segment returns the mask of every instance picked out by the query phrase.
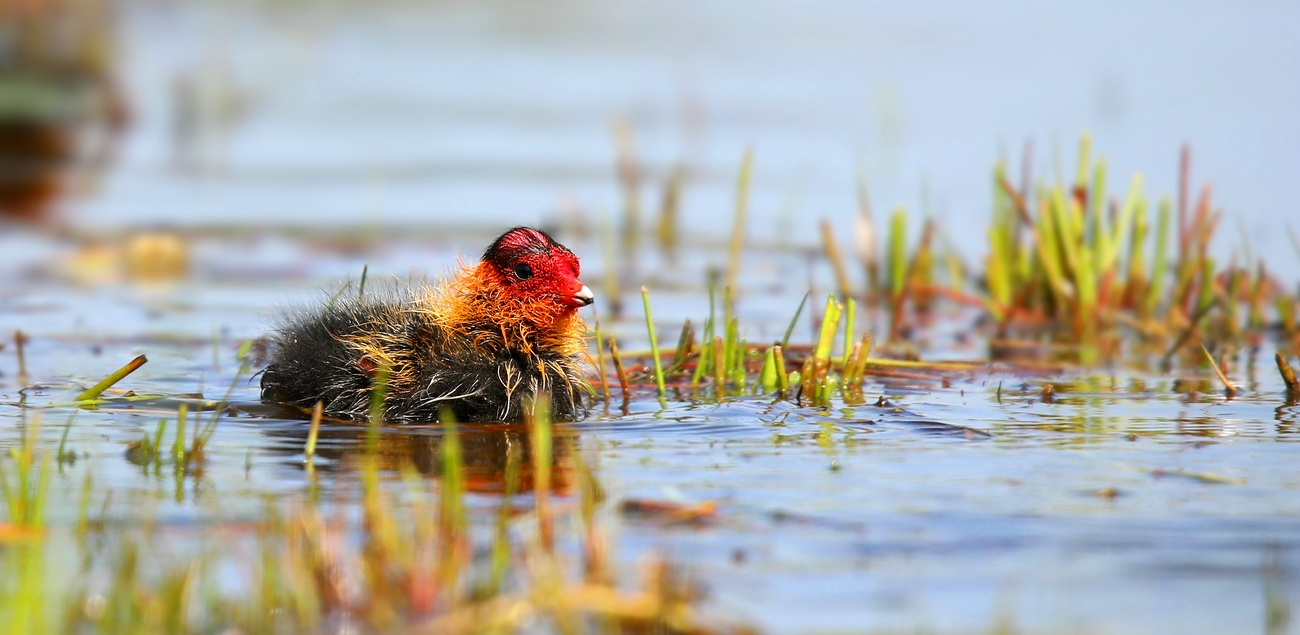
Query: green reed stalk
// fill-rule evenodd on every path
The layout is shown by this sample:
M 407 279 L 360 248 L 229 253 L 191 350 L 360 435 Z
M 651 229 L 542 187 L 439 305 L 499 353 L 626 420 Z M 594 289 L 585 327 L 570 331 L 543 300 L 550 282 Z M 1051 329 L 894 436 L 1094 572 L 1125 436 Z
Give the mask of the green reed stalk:
M 1091 161 L 1091 149 L 1092 141 L 1090 133 L 1084 133 L 1081 137 L 1075 181 L 1075 187 L 1080 188 L 1085 188 L 1087 184 L 1086 180 L 1088 167 Z
M 784 398 L 788 393 L 790 385 L 790 378 L 786 371 L 783 348 L 779 345 L 775 345 L 772 347 L 775 364 L 775 369 L 777 384 L 777 388 L 781 397 Z
M 723 375 L 730 377 L 734 371 L 734 360 L 738 337 L 738 328 L 735 323 L 733 286 L 725 286 L 723 296 L 723 320 L 722 325 L 723 341 L 722 358 L 725 365 L 721 371 Z
M 608 402 L 611 396 L 605 362 L 605 354 L 602 330 L 598 315 L 594 319 L 594 335 L 596 344 L 597 356 L 597 368 L 600 379 L 605 401 Z
M 848 297 L 845 304 L 846 308 L 845 315 L 844 344 L 844 363 L 847 364 L 850 355 L 854 340 L 856 307 L 856 302 L 852 297 Z
M 535 508 L 538 521 L 538 532 L 539 540 L 544 551 L 550 554 L 554 545 L 554 528 L 550 505 L 550 501 L 553 434 L 549 398 L 537 400 L 533 406 L 531 420 Z
M 1143 179 L 1141 174 L 1135 174 L 1130 183 L 1129 189 L 1119 215 L 1112 226 L 1107 246 L 1098 270 L 1103 273 L 1118 270 L 1120 264 L 1119 259 L 1120 253 L 1131 231 L 1137 231 L 1135 220 L 1142 198 L 1141 191 Z
M 75 455 L 65 451 L 67 439 L 70 433 L 71 427 L 74 422 L 77 410 L 73 410 L 70 415 L 65 425 L 56 454 L 56 460 L 62 472 L 62 466 L 64 462 L 71 462 L 75 460 Z
M 907 267 L 906 244 L 906 210 L 900 207 L 894 211 L 891 217 L 888 254 L 889 266 L 890 291 L 892 304 L 896 304 L 901 301 L 906 278 Z
M 608 344 L 612 360 L 620 383 L 621 392 L 625 403 L 630 399 L 630 382 L 620 353 L 618 349 L 616 338 L 612 335 L 608 338 Z
M 1190 311 L 1187 306 L 1198 269 L 1197 256 L 1189 255 L 1178 259 L 1174 291 L 1171 300 L 1171 312 L 1175 307 L 1180 311 Z M 1190 312 L 1194 312 L 1195 307 L 1191 307 Z
M 1258 264 L 1255 280 L 1250 293 L 1250 297 L 1247 321 L 1249 329 L 1257 331 L 1264 329 L 1264 316 L 1263 301 L 1267 290 L 1268 280 L 1262 258 Z
M 1300 330 L 1300 323 L 1297 319 L 1296 302 L 1296 298 L 1280 296 L 1274 300 L 1274 306 L 1283 330 L 1288 337 L 1294 337 L 1297 331 Z
M 31 424 L 24 428 L 17 448 L 11 449 L 10 453 L 15 463 L 15 484 L 11 487 L 4 464 L 0 464 L 0 492 L 6 503 L 9 522 L 20 527 L 37 528 L 43 526 L 44 514 L 43 514 L 50 473 L 50 463 L 48 456 L 43 457 L 36 481 L 32 481 L 32 468 L 36 458 L 35 446 L 39 435 L 40 420 L 36 417 Z
M 709 376 L 713 358 L 713 340 L 710 336 L 702 341 L 700 350 L 694 372 L 692 373 L 691 386 L 696 387 L 700 384 L 702 379 Z
M 83 481 L 78 506 L 78 514 L 75 528 L 75 532 L 78 538 L 84 540 L 89 524 L 89 510 L 90 506 L 93 481 L 93 471 L 87 469 Z
M 1081 250 L 1092 252 L 1088 262 L 1093 268 L 1091 272 L 1094 281 L 1103 279 L 1105 271 L 1103 267 L 1105 256 L 1109 249 L 1110 236 L 1107 227 L 1105 191 L 1100 185 L 1104 185 L 1105 180 L 1103 163 L 1100 158 L 1094 165 L 1094 172 L 1091 188 L 1086 194 L 1083 201 L 1079 203 L 1079 212 L 1084 221 L 1081 227 Z
M 74 401 L 83 401 L 95 399 L 100 396 L 103 392 L 148 362 L 146 355 L 139 355 L 122 367 L 115 371 L 99 382 L 79 395 Z
M 149 449 L 149 453 L 154 464 L 156 471 L 161 465 L 162 460 L 161 447 L 162 440 L 167 423 L 167 418 L 162 418 L 156 428 L 155 436 Z
M 864 336 L 859 344 L 860 348 L 853 371 L 853 384 L 856 386 L 861 384 L 865 375 L 865 370 L 869 360 L 873 342 L 872 336 L 868 334 Z
M 650 343 L 659 398 L 662 402 L 666 397 L 666 391 L 664 375 L 653 319 L 648 291 L 646 287 L 642 285 L 641 290 L 646 322 Z
M 712 348 L 714 340 L 716 319 L 716 280 L 710 275 L 708 288 L 709 302 L 709 314 L 706 320 L 702 335 L 702 349 L 696 369 L 692 377 L 692 386 L 698 386 L 702 378 L 711 376 L 711 365 L 714 357 Z
M 764 393 L 768 393 L 775 390 L 777 384 L 776 373 L 776 362 L 773 347 L 769 347 L 765 355 L 764 362 L 759 374 L 759 380 L 757 386 L 758 390 Z
M 795 313 L 789 323 L 781 341 L 782 348 L 788 347 L 789 341 L 797 324 L 799 318 L 809 298 L 811 292 L 806 292 L 800 302 Z
M 622 245 L 625 250 L 634 254 L 638 248 L 641 229 L 641 209 L 640 182 L 641 172 L 636 152 L 634 132 L 631 125 L 626 121 L 617 121 L 612 129 L 617 153 L 617 174 L 623 195 Z
M 1214 288 L 1215 284 L 1215 260 L 1211 257 L 1205 256 L 1202 261 L 1201 276 L 1199 294 L 1197 305 L 1197 311 L 1205 311 L 1215 297 L 1215 292 Z M 1225 299 L 1225 305 L 1236 302 L 1235 298 L 1229 297 Z
M 748 378 L 747 365 L 747 361 L 750 355 L 750 350 L 747 340 L 742 338 L 737 349 L 736 372 L 736 381 L 738 386 L 743 389 L 747 386 Z
M 1080 343 L 1079 362 L 1087 367 L 1096 363 L 1098 358 L 1097 337 L 1097 321 L 1099 317 L 1097 307 L 1097 282 L 1093 268 L 1092 259 L 1096 256 L 1089 250 L 1085 249 L 1080 252 L 1080 267 L 1078 281 L 1078 296 L 1079 304 L 1076 322 L 1080 332 Z
M 1062 249 L 1059 245 L 1060 236 L 1053 204 L 1050 192 L 1040 206 L 1039 220 L 1036 233 L 1037 237 L 1038 260 L 1046 277 L 1047 288 L 1059 307 L 1064 307 L 1067 300 L 1073 295 L 1066 277 L 1065 267 L 1062 262 Z M 1060 193 L 1058 188 L 1055 192 Z
M 518 444 L 511 443 L 507 445 L 506 465 L 504 475 L 504 490 L 494 528 L 494 537 L 491 555 L 490 577 L 487 595 L 492 598 L 500 593 L 510 562 L 509 522 L 513 516 L 514 497 L 518 494 L 521 466 L 521 454 Z
M 197 456 L 215 432 L 221 414 L 225 409 L 225 405 L 229 404 L 235 389 L 238 385 L 239 381 L 251 368 L 252 360 L 249 353 L 253 344 L 252 340 L 245 340 L 236 353 L 236 359 L 241 363 L 233 377 L 231 383 L 206 424 L 199 431 L 197 416 L 195 424 L 196 431 L 192 440 L 192 447 L 189 455 Z
M 841 252 L 835 240 L 833 227 L 828 219 L 822 219 L 820 225 L 824 254 L 831 266 L 836 282 L 837 291 L 840 296 L 846 298 L 852 295 L 853 291 L 849 282 L 848 270 Z
M 850 354 L 846 356 L 843 364 L 842 377 L 843 382 L 841 388 L 847 390 L 853 386 L 853 370 L 857 365 L 859 357 L 862 351 L 861 343 L 855 343 L 853 350 Z
M 314 456 L 317 444 L 320 425 L 323 414 L 323 402 L 317 401 L 313 408 L 311 418 L 308 438 L 306 443 L 305 454 L 309 460 Z
M 987 268 L 986 277 L 996 321 L 1002 322 L 1004 318 L 1003 311 L 1012 308 L 1013 284 L 1011 278 L 1014 267 L 1013 256 L 1004 231 L 995 225 L 989 228 L 988 233 L 990 245 L 990 254 L 987 261 Z
M 802 405 L 803 399 L 813 400 L 816 395 L 816 358 L 813 356 L 806 356 L 800 369 L 791 374 L 791 378 L 792 384 L 796 382 L 796 376 L 799 387 L 797 404 Z
M 694 333 L 691 321 L 688 318 L 684 323 L 672 361 L 667 372 L 670 376 L 681 372 L 688 360 L 694 346 Z
M 185 430 L 187 426 L 188 406 L 183 403 L 178 407 L 177 418 L 178 423 L 176 437 L 173 444 L 171 453 L 175 468 L 178 473 L 184 470 L 188 462 L 186 458 L 187 454 L 185 447 Z
M 721 337 L 715 336 L 713 347 L 714 361 L 713 365 L 714 371 L 715 396 L 720 403 L 726 394 L 727 375 L 726 370 L 725 347 L 724 343 Z
M 1080 265 L 1080 257 L 1079 253 L 1082 242 L 1082 232 L 1079 227 L 1081 210 L 1077 201 L 1072 198 L 1067 201 L 1062 189 L 1056 187 L 1051 194 L 1051 207 L 1053 215 L 1053 223 L 1058 235 L 1058 244 L 1064 264 L 1062 270 L 1067 278 L 1077 284 Z M 1074 292 L 1079 292 L 1075 287 Z
M 599 231 L 602 259 L 604 264 L 602 282 L 604 296 L 609 304 L 615 321 L 621 316 L 622 300 L 619 276 L 619 270 L 615 235 L 607 214 L 600 214 Z
M 814 405 L 826 405 L 829 401 L 831 390 L 830 355 L 842 312 L 842 310 L 832 294 L 828 299 L 815 352 L 811 376 L 805 378 L 805 386 L 810 387 Z
M 1146 281 L 1142 255 L 1143 247 L 1150 229 L 1147 213 L 1147 200 L 1145 196 L 1138 196 L 1134 209 L 1131 233 L 1129 237 L 1128 271 L 1126 285 L 1130 289 L 1128 296 L 1133 305 L 1140 307 L 1141 303 L 1140 299 L 1136 294 L 1144 292 Z
M 836 301 L 834 295 L 829 295 L 827 301 L 815 352 L 815 358 L 829 361 L 833 344 L 841 315 L 841 307 Z
M 333 308 L 344 292 L 346 292 L 351 286 L 351 281 L 349 280 L 331 296 L 325 305 L 325 311 L 328 312 L 333 309 Z
M 1103 156 L 1098 158 L 1093 167 L 1093 174 L 1092 187 L 1088 196 L 1088 201 L 1092 206 L 1092 214 L 1095 220 L 1098 233 L 1097 239 L 1102 242 L 1108 239 L 1103 230 L 1106 213 L 1107 171 L 1107 164 Z M 1104 243 L 1097 243 L 1096 246 L 1101 247 Z
M 1233 264 L 1228 270 L 1228 287 L 1222 316 L 1224 332 L 1224 336 L 1231 339 L 1236 338 L 1239 334 L 1240 321 L 1239 316 L 1240 311 L 1239 304 L 1241 280 L 1242 277 L 1238 268 Z
M 656 227 L 656 233 L 661 250 L 671 258 L 675 255 L 678 244 L 678 236 L 679 232 L 678 221 L 682 186 L 686 176 L 686 167 L 680 163 L 675 165 L 665 180 L 663 186 L 659 218 Z
M 1159 306 L 1160 299 L 1167 291 L 1165 279 L 1168 257 L 1167 253 L 1172 215 L 1172 201 L 1167 197 L 1162 197 L 1159 204 L 1156 239 L 1151 268 L 1152 274 L 1144 304 L 1144 317 L 1153 318 Z
M 378 449 L 379 435 L 384 422 L 384 414 L 390 369 L 386 363 L 381 363 L 376 370 L 373 385 L 370 392 L 369 417 L 369 423 L 367 427 L 365 447 L 367 455 L 373 455 Z
M 28 375 L 25 358 L 25 345 L 30 339 L 20 330 L 14 331 L 14 340 L 17 365 L 17 382 L 20 386 L 24 386 L 28 385 Z
M 945 256 L 949 285 L 952 290 L 956 292 L 962 292 L 965 286 L 964 283 L 965 278 L 962 261 L 950 242 L 945 239 L 945 248 L 946 252 Z
M 585 578 L 588 582 L 600 583 L 609 580 L 604 554 L 606 553 L 601 535 L 596 526 L 595 514 L 597 505 L 603 498 L 603 492 L 582 452 L 578 448 L 576 443 L 571 438 L 568 443 L 569 454 L 573 458 L 578 479 L 581 534 L 580 541 L 582 546 Z
M 871 298 L 880 295 L 879 257 L 876 244 L 876 234 L 865 174 L 859 165 L 856 181 L 858 220 L 867 231 L 868 239 L 861 254 L 867 275 L 867 297 Z
M 736 200 L 731 237 L 730 236 L 728 265 L 726 275 L 726 287 L 735 288 L 737 284 L 744 239 L 749 191 L 753 165 L 753 149 L 747 149 L 743 156 L 737 182 Z
M 737 318 L 732 318 L 728 325 L 726 333 L 729 344 L 725 346 L 725 373 L 734 387 L 744 390 L 744 368 L 743 364 L 744 350 L 744 342 L 739 339 L 739 327 Z
M 466 511 L 464 505 L 465 486 L 463 456 L 457 422 L 450 408 L 442 408 L 439 414 L 443 435 L 441 449 L 442 469 L 440 521 L 442 535 L 445 540 L 464 536 L 467 525 Z

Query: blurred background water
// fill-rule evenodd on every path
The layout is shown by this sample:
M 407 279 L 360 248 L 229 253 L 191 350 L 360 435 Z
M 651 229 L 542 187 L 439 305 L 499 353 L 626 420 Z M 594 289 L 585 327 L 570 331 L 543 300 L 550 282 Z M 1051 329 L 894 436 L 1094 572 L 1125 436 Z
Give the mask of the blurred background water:
M 695 2 L 607 3 L 574 1 L 542 2 L 127 2 L 116 11 L 117 70 L 135 117 L 116 164 L 97 191 L 73 205 L 70 217 L 94 225 L 487 225 L 539 223 L 576 210 L 618 212 L 612 127 L 626 122 L 652 185 L 679 162 L 693 171 L 682 202 L 685 230 L 723 233 L 727 225 L 739 157 L 746 146 L 756 149 L 751 235 L 815 239 L 814 217 L 847 221 L 855 211 L 855 179 L 862 173 L 878 208 L 902 205 L 942 219 L 946 234 L 971 257 L 979 256 L 991 193 L 991 165 L 1001 156 L 1016 170 L 1029 140 L 1036 174 L 1071 173 L 1079 133 L 1090 130 L 1108 160 L 1116 189 L 1141 170 L 1152 193 L 1175 193 L 1179 147 L 1192 144 L 1194 181 L 1211 180 L 1232 229 L 1218 247 L 1227 255 L 1247 238 L 1259 253 L 1291 251 L 1278 223 L 1300 217 L 1300 191 L 1292 185 L 1300 165 L 1300 7 L 1293 2 L 1250 3 L 1180 2 L 1056 4 L 1022 3 Z M 1294 257 L 1269 264 L 1296 269 Z

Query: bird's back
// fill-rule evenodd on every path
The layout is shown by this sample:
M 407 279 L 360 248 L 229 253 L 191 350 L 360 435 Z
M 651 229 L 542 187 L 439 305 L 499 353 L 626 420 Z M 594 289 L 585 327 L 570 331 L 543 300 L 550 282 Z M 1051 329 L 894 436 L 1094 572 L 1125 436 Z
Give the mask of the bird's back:
M 526 352 L 507 346 L 486 346 L 472 329 L 446 327 L 407 298 L 341 298 L 316 313 L 292 315 L 274 336 L 272 358 L 262 377 L 262 400 L 309 408 L 320 400 L 329 416 L 364 422 L 369 416 L 372 386 L 383 367 L 388 373 L 384 420 L 397 423 L 436 421 L 445 407 L 460 421 L 508 421 L 520 419 L 528 400 L 538 393 L 550 394 L 552 414 L 559 419 L 574 419 L 583 413 L 580 388 L 585 385 L 577 360 L 567 355 L 536 349 Z

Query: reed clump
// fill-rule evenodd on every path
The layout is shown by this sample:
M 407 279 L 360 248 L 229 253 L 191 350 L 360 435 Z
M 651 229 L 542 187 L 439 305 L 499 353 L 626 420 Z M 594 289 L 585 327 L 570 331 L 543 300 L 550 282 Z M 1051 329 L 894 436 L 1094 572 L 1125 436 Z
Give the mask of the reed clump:
M 866 286 L 856 289 L 830 223 L 820 224 L 822 246 L 835 280 L 836 293 L 827 298 L 815 343 L 793 346 L 789 339 L 808 299 L 805 295 L 782 341 L 760 346 L 747 342 L 736 315 L 733 279 L 710 281 L 708 313 L 699 332 L 688 322 L 682 327 L 675 350 L 660 353 L 645 295 L 651 352 L 623 354 L 641 362 L 619 377 L 623 386 L 652 378 L 660 396 L 707 391 L 719 402 L 729 396 L 760 393 L 825 407 L 836 394 L 848 404 L 861 403 L 864 377 L 871 374 L 936 380 L 983 364 L 930 364 L 919 361 L 910 343 L 914 325 L 946 302 L 983 309 L 991 362 L 1047 366 L 1112 364 L 1120 360 L 1144 366 L 1155 357 L 1168 370 L 1175 361 L 1218 373 L 1229 395 L 1237 391 L 1227 368 L 1236 353 L 1256 346 L 1268 332 L 1280 333 L 1280 349 L 1300 350 L 1297 298 L 1284 292 L 1262 259 L 1232 256 L 1225 265 L 1210 250 L 1223 218 L 1207 183 L 1193 202 L 1190 198 L 1190 151 L 1183 149 L 1179 197 L 1151 201 L 1138 174 L 1120 194 L 1111 192 L 1106 160 L 1093 157 L 1090 137 L 1083 136 L 1073 180 L 1030 184 L 1027 168 L 1016 186 L 1001 163 L 993 168 L 993 200 L 983 272 L 970 272 L 931 220 L 922 223 L 919 237 L 908 239 L 908 210 L 898 207 L 888 218 L 884 250 L 877 249 L 865 188 L 860 183 L 856 239 L 868 277 Z M 874 359 L 872 327 L 859 334 L 858 307 L 870 318 L 883 311 L 889 328 Z M 747 158 L 738 199 L 743 200 Z M 1199 348 L 1215 352 L 1216 358 L 1195 352 Z
M 807 303 L 807 296 L 799 305 L 783 340 L 767 345 L 751 344 L 741 337 L 742 327 L 731 306 L 735 299 L 729 289 L 723 291 L 722 315 L 718 315 L 715 289 L 710 288 L 710 314 L 706 317 L 699 342 L 689 320 L 682 327 L 675 350 L 660 350 L 656 345 L 648 352 L 619 355 L 614 347 L 619 382 L 624 386 L 624 398 L 631 387 L 655 388 L 659 395 L 674 393 L 677 399 L 711 399 L 720 402 L 732 396 L 771 395 L 805 405 L 828 408 L 837 397 L 850 406 L 864 403 L 863 385 L 868 375 L 901 376 L 937 381 L 953 373 L 974 371 L 983 364 L 917 362 L 871 357 L 874 337 L 868 332 L 859 336 L 856 322 L 858 302 L 852 297 L 841 302 L 834 294 L 826 297 L 816 341 L 813 345 L 789 344 L 789 338 Z M 624 355 L 639 362 L 624 370 Z M 653 342 L 655 337 L 650 321 L 646 332 Z M 918 371 L 909 375 L 902 369 Z M 596 381 L 612 381 L 607 377 Z
M 993 212 L 983 289 L 989 312 L 998 325 L 991 347 L 996 358 L 1008 342 L 1029 341 L 1065 345 L 1076 361 L 1088 365 L 1142 352 L 1192 353 L 1197 342 L 1239 347 L 1244 338 L 1258 335 L 1265 326 L 1265 307 L 1279 296 L 1279 286 L 1268 276 L 1264 261 L 1219 263 L 1209 251 L 1224 213 L 1213 202 L 1211 185 L 1205 184 L 1194 203 L 1187 197 L 1191 154 L 1184 148 L 1178 200 L 1162 197 L 1153 206 L 1139 174 L 1134 176 L 1121 197 L 1109 192 L 1106 160 L 1092 158 L 1090 138 L 1083 137 L 1072 183 L 1040 183 L 1027 192 L 1012 184 L 1003 165 L 995 166 Z
M 1132 177 L 1125 190 L 1114 192 L 1105 159 L 1093 155 L 1091 137 L 1083 135 L 1073 176 L 1031 183 L 1027 167 L 1017 186 L 1001 161 L 994 166 L 992 207 L 982 271 L 967 272 L 955 250 L 938 251 L 935 224 L 926 220 L 915 244 L 908 240 L 909 212 L 899 207 L 888 217 L 884 250 L 878 250 L 864 187 L 859 186 L 858 248 L 869 274 L 866 292 L 854 292 L 829 226 L 822 225 L 823 242 L 841 300 L 853 296 L 889 312 L 888 350 L 901 355 L 916 317 L 930 313 L 940 299 L 982 307 L 993 326 L 988 338 L 991 359 L 1025 358 L 1092 365 L 1124 359 L 1159 357 L 1167 369 L 1175 356 L 1189 364 L 1203 364 L 1197 344 L 1231 353 L 1254 345 L 1277 324 L 1285 348 L 1300 348 L 1295 297 L 1284 292 L 1285 287 L 1271 276 L 1263 259 L 1251 256 L 1249 246 L 1224 262 L 1210 250 L 1224 217 L 1207 182 L 1192 199 L 1190 150 L 1184 148 L 1180 163 L 1180 187 L 1176 198 L 1148 196 L 1141 173 Z M 945 275 L 948 285 L 937 283 Z

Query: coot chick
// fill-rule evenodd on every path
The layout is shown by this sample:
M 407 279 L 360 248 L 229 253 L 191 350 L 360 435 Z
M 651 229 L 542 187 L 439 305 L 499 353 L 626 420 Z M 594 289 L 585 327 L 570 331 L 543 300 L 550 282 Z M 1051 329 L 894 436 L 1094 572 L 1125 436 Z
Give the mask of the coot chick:
M 478 263 L 437 284 L 381 296 L 339 298 L 323 308 L 289 317 L 272 337 L 272 354 L 261 380 L 262 401 L 309 408 L 319 401 L 326 415 L 359 421 L 369 418 L 371 394 L 381 367 L 389 370 L 383 418 L 390 423 L 435 422 L 441 410 L 448 407 L 459 421 L 517 421 L 536 394 L 550 394 L 552 416 L 570 420 L 586 414 L 580 397 L 586 389 L 581 364 L 585 356 L 585 326 L 577 312 L 594 301 L 591 290 L 579 281 L 579 259 L 541 230 L 523 227 L 508 230 L 489 246 Z

